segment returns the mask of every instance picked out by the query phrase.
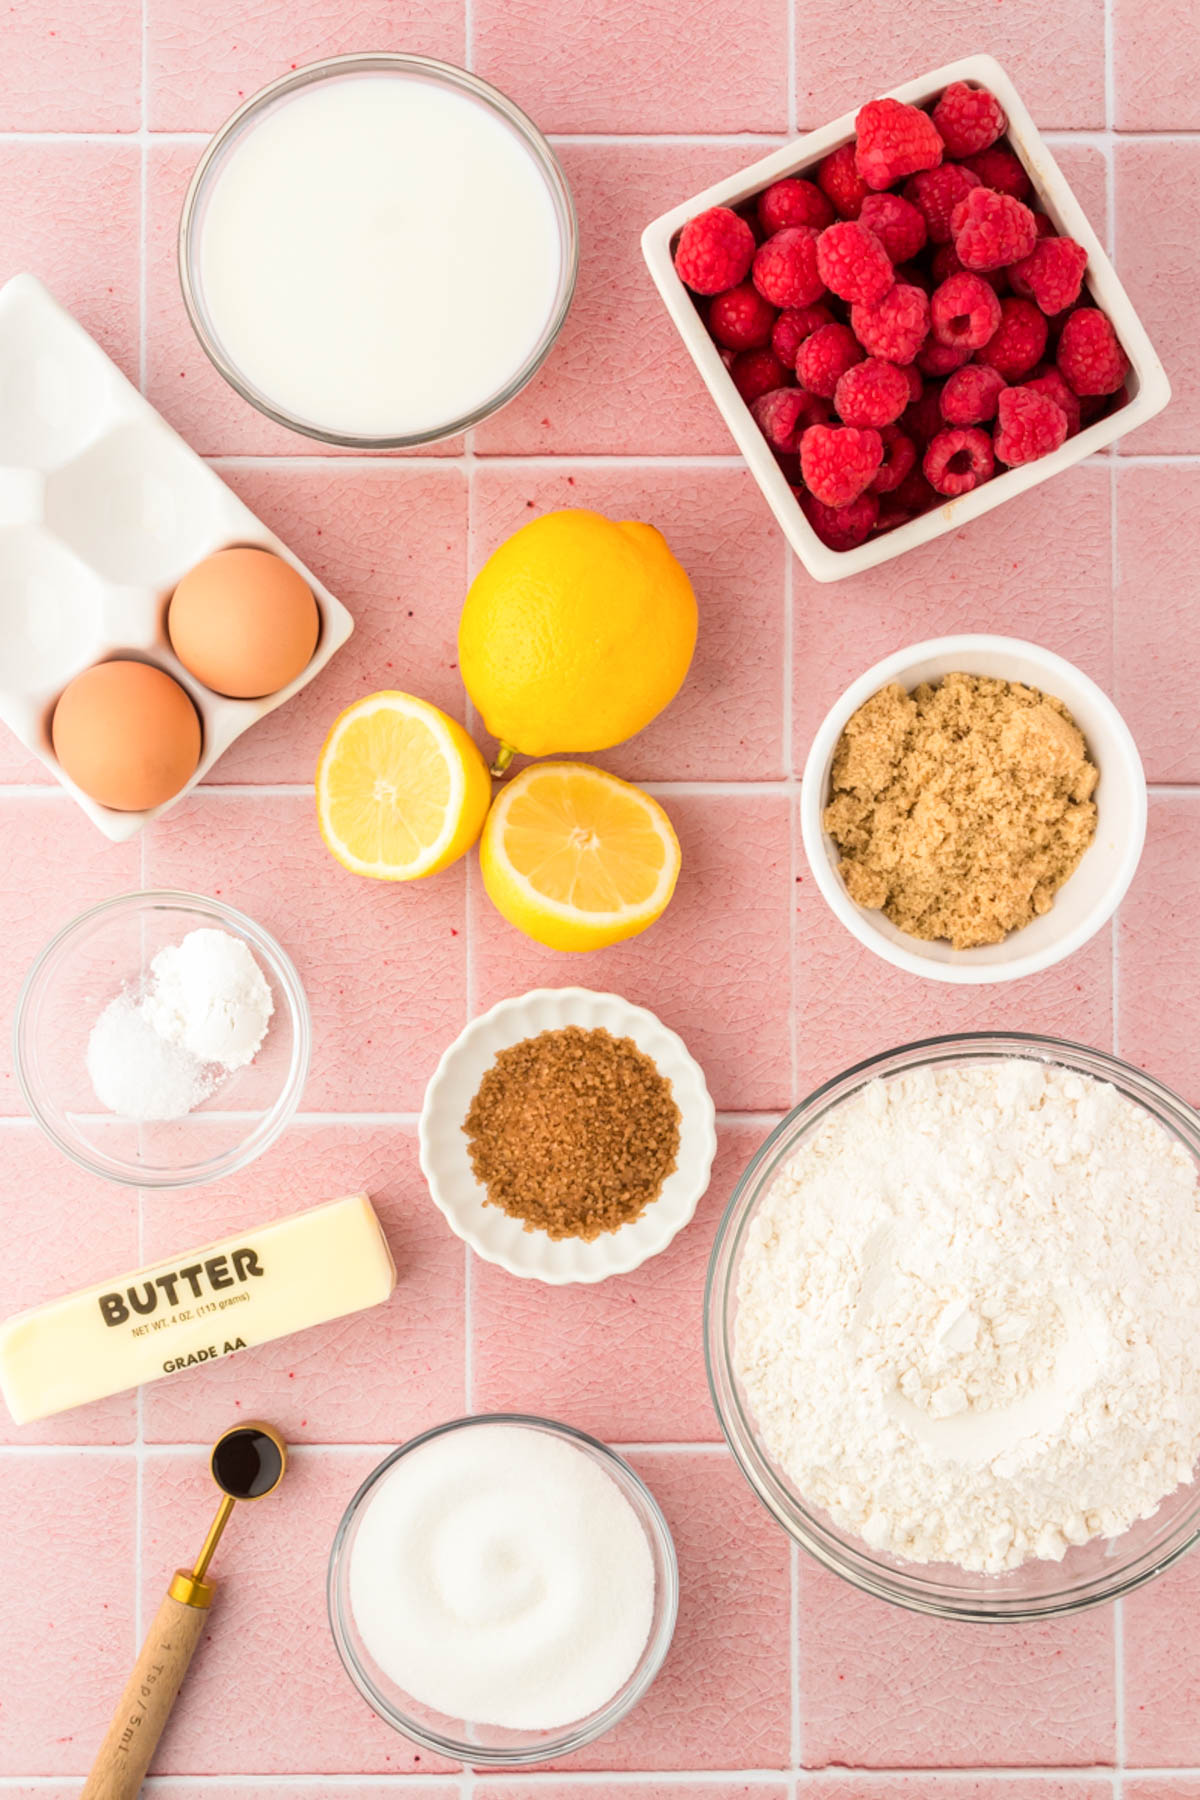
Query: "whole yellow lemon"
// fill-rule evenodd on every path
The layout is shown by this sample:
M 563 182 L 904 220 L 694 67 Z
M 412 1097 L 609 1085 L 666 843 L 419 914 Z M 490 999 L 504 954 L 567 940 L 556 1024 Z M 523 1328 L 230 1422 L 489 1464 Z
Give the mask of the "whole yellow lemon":
M 636 521 L 614 521 L 587 509 L 565 509 L 532 520 L 500 545 L 477 575 L 466 598 L 459 629 L 459 661 L 464 683 L 490 734 L 501 742 L 496 768 L 502 770 L 516 750 L 529 755 L 600 750 L 622 742 L 644 728 L 673 699 L 687 674 L 697 635 L 697 605 L 689 579 L 655 527 Z

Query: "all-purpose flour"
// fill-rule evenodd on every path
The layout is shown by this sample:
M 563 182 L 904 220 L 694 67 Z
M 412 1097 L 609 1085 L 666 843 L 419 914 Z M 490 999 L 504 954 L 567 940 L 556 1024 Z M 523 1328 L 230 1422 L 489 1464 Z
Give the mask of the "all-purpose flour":
M 1200 1449 L 1200 1208 L 1194 1163 L 1181 1144 L 1111 1086 L 1051 1066 L 1017 1059 L 876 1080 L 835 1111 L 777 1178 L 752 1223 L 739 1271 L 734 1363 L 763 1438 L 805 1499 L 869 1545 L 908 1560 L 998 1572 L 1032 1557 L 1060 1559 L 1070 1545 L 1121 1532 L 1193 1475 Z

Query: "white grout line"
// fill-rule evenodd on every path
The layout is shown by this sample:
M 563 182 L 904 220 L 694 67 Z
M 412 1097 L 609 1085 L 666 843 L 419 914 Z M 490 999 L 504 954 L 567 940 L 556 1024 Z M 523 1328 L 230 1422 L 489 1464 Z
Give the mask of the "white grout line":
M 1124 1636 L 1124 1602 L 1119 1597 L 1113 1605 L 1114 1665 L 1115 1743 L 1115 1757 L 1117 1769 L 1115 1788 L 1116 1800 L 1121 1800 L 1124 1785 L 1126 1749 Z
M 546 134 L 551 144 L 588 147 L 727 147 L 734 151 L 773 148 L 793 136 L 817 127 L 795 125 L 779 131 L 759 131 L 703 133 L 583 133 L 553 132 Z M 15 130 L 0 132 L 0 144 L 46 144 L 63 143 L 109 145 L 126 145 L 138 141 L 137 131 L 49 131 Z M 1174 128 L 1162 131 L 1114 129 L 1110 135 L 1122 142 L 1157 145 L 1200 143 L 1200 129 Z M 1110 134 L 1104 129 L 1045 128 L 1041 134 L 1052 147 L 1074 144 L 1101 146 Z M 213 134 L 203 129 L 153 130 L 148 134 L 156 143 L 205 144 Z
M 791 1778 L 801 1789 L 829 1783 L 897 1783 L 900 1796 L 917 1793 L 920 1784 L 960 1783 L 966 1778 L 988 1782 L 1052 1781 L 1066 1795 L 1098 1780 L 1113 1782 L 1116 1773 L 1109 1765 L 1016 1767 L 862 1768 L 835 1765 L 794 1771 Z M 789 1785 L 788 1769 L 685 1770 L 535 1770 L 512 1772 L 475 1768 L 471 1779 L 499 1791 L 516 1793 L 543 1786 L 556 1792 L 573 1788 L 663 1787 L 682 1783 L 706 1787 Z M 228 1789 L 268 1789 L 285 1795 L 307 1789 L 329 1790 L 369 1788 L 398 1793 L 419 1787 L 455 1789 L 464 1779 L 452 1772 L 418 1771 L 406 1774 L 226 1774 L 152 1775 L 145 1780 L 146 1793 L 186 1787 L 218 1792 Z M 74 1789 L 80 1775 L 0 1775 L 0 1792 L 35 1787 Z M 1139 1779 L 1167 1776 L 1196 1779 L 1200 1769 L 1159 1767 L 1127 1771 L 1130 1776 Z

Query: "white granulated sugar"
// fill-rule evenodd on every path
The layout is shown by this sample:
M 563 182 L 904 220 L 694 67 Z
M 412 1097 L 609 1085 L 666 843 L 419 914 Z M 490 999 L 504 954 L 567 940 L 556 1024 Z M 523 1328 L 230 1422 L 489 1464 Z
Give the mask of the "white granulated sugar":
M 1121 1533 L 1194 1473 L 1200 1449 L 1200 1208 L 1193 1159 L 1148 1113 L 1105 1084 L 1054 1066 L 1016 1059 L 876 1080 L 835 1111 L 778 1176 L 752 1223 L 739 1271 L 734 1365 L 765 1443 L 803 1497 L 868 1546 L 906 1560 L 995 1573 L 1033 1558 L 1060 1559 L 1070 1546 Z
M 186 1115 L 212 1092 L 216 1083 L 211 1073 L 182 1047 L 165 1043 L 147 1019 L 141 1006 L 127 994 L 121 994 L 108 1004 L 91 1029 L 87 1051 L 87 1067 L 94 1091 L 102 1106 L 126 1119 L 141 1122 L 176 1120 Z
M 151 982 L 141 1006 L 150 1024 L 168 1043 L 180 1045 L 203 1064 L 220 1064 L 228 1073 L 249 1065 L 262 1045 L 274 1007 L 270 986 L 245 941 L 213 927 L 191 931 L 180 943 L 160 950 L 151 963 Z

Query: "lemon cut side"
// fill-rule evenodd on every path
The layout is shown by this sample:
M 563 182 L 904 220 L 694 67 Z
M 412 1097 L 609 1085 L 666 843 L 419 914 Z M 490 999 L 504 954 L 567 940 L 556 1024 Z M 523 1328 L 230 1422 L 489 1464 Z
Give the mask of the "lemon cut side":
M 482 754 L 462 727 L 438 708 L 411 695 L 393 691 L 374 694 L 354 704 L 337 718 L 322 750 L 316 774 L 316 797 L 320 831 L 332 855 L 352 873 L 380 880 L 403 881 L 434 874 L 462 856 L 478 838 L 491 800 L 491 780 Z
M 658 803 L 635 786 L 586 764 L 546 763 L 527 768 L 502 791 L 489 814 L 480 844 L 480 861 L 485 890 L 505 919 L 538 943 L 563 951 L 584 951 L 603 947 L 639 934 L 658 919 L 670 901 L 680 869 L 680 847 L 669 819 Z

